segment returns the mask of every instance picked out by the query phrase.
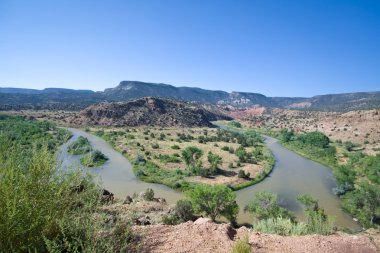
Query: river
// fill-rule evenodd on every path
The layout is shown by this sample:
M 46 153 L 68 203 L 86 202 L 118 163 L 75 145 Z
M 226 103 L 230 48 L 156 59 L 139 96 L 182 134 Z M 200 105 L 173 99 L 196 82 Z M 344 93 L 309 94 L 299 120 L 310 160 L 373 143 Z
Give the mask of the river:
M 351 216 L 341 210 L 339 198 L 332 193 L 332 189 L 336 184 L 334 178 L 330 169 L 322 165 L 307 159 L 283 147 L 274 138 L 266 137 L 266 144 L 273 154 L 276 160 L 275 166 L 271 174 L 261 182 L 252 186 L 243 189 L 236 192 L 237 196 L 237 201 L 241 209 L 238 218 L 238 223 L 252 223 L 252 219 L 248 214 L 243 212 L 243 208 L 252 198 L 256 192 L 263 191 L 270 191 L 278 194 L 281 204 L 294 212 L 298 219 L 303 219 L 301 206 L 296 200 L 297 196 L 307 193 L 318 199 L 320 206 L 324 208 L 327 214 L 335 216 L 337 226 L 356 230 L 360 228 L 359 224 L 352 220 Z M 68 128 L 74 135 L 63 147 L 59 159 L 66 166 L 80 166 L 79 160 L 79 156 L 71 156 L 66 150 L 68 145 L 74 141 L 80 136 L 87 137 L 93 147 L 99 150 L 106 155 L 109 159 L 102 167 L 90 169 L 101 178 L 103 187 L 114 193 L 118 197 L 123 199 L 128 195 L 140 192 L 148 188 L 152 188 L 157 196 L 165 198 L 170 203 L 174 203 L 183 197 L 181 193 L 163 185 L 143 182 L 136 178 L 133 172 L 130 162 L 121 154 L 113 149 L 107 142 L 100 138 L 89 133 L 73 128 Z

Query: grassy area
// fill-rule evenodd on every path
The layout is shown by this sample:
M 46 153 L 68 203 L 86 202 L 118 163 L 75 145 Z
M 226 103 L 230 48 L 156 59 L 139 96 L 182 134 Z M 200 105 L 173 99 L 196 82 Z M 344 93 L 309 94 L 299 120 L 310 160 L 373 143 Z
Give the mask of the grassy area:
M 186 189 L 192 185 L 198 183 L 211 184 L 225 184 L 236 190 L 252 185 L 262 180 L 272 169 L 274 161 L 270 152 L 265 146 L 261 137 L 254 132 L 243 134 L 212 128 L 193 128 L 189 129 L 179 128 L 141 128 L 123 129 L 119 128 L 105 129 L 92 128 L 87 130 L 105 139 L 117 150 L 133 162 L 135 174 L 142 180 L 148 182 L 160 183 L 176 189 Z M 184 152 L 190 148 L 195 148 L 202 153 L 196 164 L 187 164 L 184 158 Z

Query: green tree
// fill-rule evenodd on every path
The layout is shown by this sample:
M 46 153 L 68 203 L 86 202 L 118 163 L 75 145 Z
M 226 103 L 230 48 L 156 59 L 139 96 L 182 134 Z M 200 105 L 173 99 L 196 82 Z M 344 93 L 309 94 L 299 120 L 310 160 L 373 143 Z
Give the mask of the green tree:
M 299 140 L 308 145 L 317 147 L 322 148 L 327 148 L 329 145 L 330 141 L 328 137 L 322 133 L 320 132 L 314 131 L 316 132 L 311 132 L 303 134 L 304 135 L 299 136 Z
M 220 155 L 214 154 L 210 151 L 208 154 L 207 159 L 208 157 L 208 161 L 210 164 L 210 168 L 213 173 L 215 173 L 218 167 L 218 165 L 222 164 L 222 157 L 218 156 Z
M 281 138 L 284 142 L 288 142 L 291 141 L 292 137 L 294 136 L 294 132 L 293 131 L 289 131 L 286 127 L 284 130 L 283 128 L 280 132 L 281 136 Z
M 246 205 L 244 210 L 250 213 L 257 219 L 262 219 L 275 218 L 280 217 L 294 219 L 293 215 L 285 208 L 279 206 L 278 199 L 277 195 L 273 193 L 264 191 L 263 192 L 259 192 L 255 194 L 254 198 L 251 202 Z
M 346 194 L 343 199 L 343 207 L 355 215 L 363 225 L 368 226 L 373 226 L 375 218 L 380 217 L 380 188 L 378 185 L 370 184 L 366 182 L 361 184 L 355 191 Z
M 331 234 L 334 229 L 334 221 L 330 216 L 326 215 L 324 209 L 319 207 L 318 200 L 309 195 L 305 194 L 304 195 L 300 195 L 297 199 L 300 203 L 304 205 L 305 209 L 305 215 L 307 218 L 307 229 L 309 233 L 326 234 L 324 235 Z
M 192 204 L 195 211 L 199 213 L 203 213 L 210 217 L 214 222 L 219 216 L 223 216 L 232 222 L 234 222 L 239 211 L 239 207 L 235 201 L 236 195 L 231 189 L 226 186 L 222 185 L 216 185 L 212 186 L 200 184 L 195 186 L 192 190 L 185 192 L 186 195 L 190 200 Z
M 204 152 L 200 149 L 194 146 L 190 146 L 188 147 L 182 151 L 182 157 L 187 166 L 193 168 L 200 167 L 200 158 L 202 157 L 203 153 Z

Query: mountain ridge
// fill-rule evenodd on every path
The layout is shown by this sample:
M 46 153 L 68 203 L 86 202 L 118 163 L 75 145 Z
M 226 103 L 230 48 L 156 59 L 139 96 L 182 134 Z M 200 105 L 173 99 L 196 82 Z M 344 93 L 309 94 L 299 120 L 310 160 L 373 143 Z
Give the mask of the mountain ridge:
M 189 87 L 185 86 L 177 87 L 169 84 L 159 83 L 153 83 L 138 81 L 122 81 L 115 87 L 96 92 L 89 90 L 78 90 L 55 88 L 47 88 L 42 90 L 15 88 L 0 88 L 0 110 L 19 109 L 58 109 L 81 110 L 92 104 L 104 101 L 112 102 L 125 101 L 149 96 L 153 97 L 166 98 L 196 103 L 213 104 L 219 106 L 231 106 L 235 108 L 250 108 L 258 106 L 273 108 L 279 108 L 309 110 L 322 111 L 345 111 L 364 109 L 373 109 L 380 108 L 380 92 L 375 91 L 369 92 L 356 92 L 336 94 L 317 95 L 312 97 L 269 97 L 259 93 L 249 92 L 239 92 L 237 91 L 229 92 L 218 90 L 209 90 L 196 87 Z

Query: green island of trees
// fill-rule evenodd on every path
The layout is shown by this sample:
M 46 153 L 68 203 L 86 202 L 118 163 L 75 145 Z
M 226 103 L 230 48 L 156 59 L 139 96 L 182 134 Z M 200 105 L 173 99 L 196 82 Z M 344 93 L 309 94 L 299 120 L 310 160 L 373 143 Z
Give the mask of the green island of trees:
M 83 137 L 84 136 L 79 136 L 77 140 L 70 144 L 67 149 L 67 152 L 73 155 L 83 155 L 80 159 L 81 164 L 86 167 L 97 167 L 103 165 L 108 159 L 103 153 L 98 150 L 96 150 L 92 151 L 92 148 L 90 143 L 87 138 Z

